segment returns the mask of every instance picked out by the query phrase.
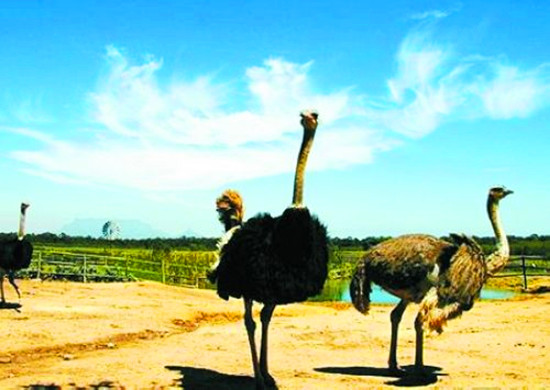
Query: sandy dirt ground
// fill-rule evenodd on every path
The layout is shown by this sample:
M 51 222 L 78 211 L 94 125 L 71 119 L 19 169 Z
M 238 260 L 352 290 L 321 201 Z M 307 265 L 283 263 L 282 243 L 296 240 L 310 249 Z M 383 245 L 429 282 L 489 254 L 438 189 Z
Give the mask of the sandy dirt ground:
M 240 300 L 222 301 L 214 292 L 167 286 L 151 282 L 96 284 L 44 281 L 21 281 L 22 298 L 20 311 L 0 309 L 0 389 L 29 388 L 38 384 L 55 384 L 64 389 L 89 388 L 145 389 L 254 389 L 249 349 L 242 319 L 242 304 Z M 425 362 L 431 374 L 424 377 L 391 375 L 386 369 L 390 331 L 389 314 L 392 306 L 374 305 L 369 316 L 363 316 L 346 304 L 295 304 L 277 307 L 270 329 L 270 370 L 280 389 L 360 389 L 390 387 L 417 387 L 464 388 L 507 387 L 550 388 L 550 293 L 523 295 L 510 300 L 477 302 L 473 309 L 458 319 L 452 320 L 441 335 L 428 335 L 425 340 Z M 398 360 L 408 370 L 414 359 L 414 318 L 417 306 L 410 306 L 403 317 L 398 349 Z M 11 301 L 16 300 L 10 286 L 6 286 Z

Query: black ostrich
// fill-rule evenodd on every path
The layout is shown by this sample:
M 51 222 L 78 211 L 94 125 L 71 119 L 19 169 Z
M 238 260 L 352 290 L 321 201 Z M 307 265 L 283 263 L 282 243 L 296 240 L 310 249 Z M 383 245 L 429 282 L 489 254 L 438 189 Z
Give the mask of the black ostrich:
M 302 203 L 305 166 L 313 141 L 318 122 L 318 113 L 305 111 L 300 114 L 304 133 L 296 167 L 293 199 L 292 206 L 286 209 L 281 216 L 273 217 L 268 214 L 260 214 L 246 221 L 240 228 L 236 229 L 229 240 L 220 251 L 220 261 L 215 274 L 218 295 L 226 300 L 230 297 L 243 298 L 245 309 L 244 319 L 249 341 L 257 390 L 276 386 L 275 381 L 268 371 L 268 327 L 276 305 L 303 301 L 321 291 L 327 276 L 328 240 L 325 227 Z M 253 319 L 252 310 L 253 300 L 264 304 L 260 316 L 262 327 L 260 355 L 258 360 L 254 334 L 256 325 Z M 220 220 L 225 221 L 224 209 L 217 208 L 220 213 Z
M 371 283 L 375 283 L 390 293 L 400 298 L 400 303 L 391 311 L 391 339 L 389 359 L 389 370 L 395 373 L 401 372 L 396 356 L 398 329 L 403 313 L 410 302 L 420 303 L 420 308 L 415 321 L 416 340 L 415 363 L 415 371 L 420 374 L 424 373 L 423 358 L 423 328 L 440 332 L 447 321 L 460 316 L 462 312 L 471 309 L 488 277 L 503 269 L 509 259 L 509 245 L 498 215 L 499 201 L 513 192 L 503 187 L 494 187 L 489 190 L 487 205 L 488 215 L 497 240 L 497 246 L 494 252 L 486 256 L 479 245 L 472 239 L 464 235 L 450 234 L 450 241 L 442 240 L 432 236 L 420 234 L 405 235 L 385 241 L 371 248 L 360 262 L 350 284 L 350 292 L 355 308 L 365 315 L 369 310 L 370 302 Z
M 19 288 L 15 282 L 15 272 L 22 269 L 27 268 L 30 264 L 32 256 L 33 248 L 32 244 L 25 238 L 26 209 L 30 206 L 26 203 L 22 203 L 20 209 L 21 214 L 20 219 L 18 237 L 13 239 L 2 242 L 0 242 L 0 286 L 1 300 L 0 305 L 4 306 L 8 305 L 5 300 L 4 290 L 3 286 L 4 276 L 7 275 L 10 283 L 14 288 L 20 298 Z

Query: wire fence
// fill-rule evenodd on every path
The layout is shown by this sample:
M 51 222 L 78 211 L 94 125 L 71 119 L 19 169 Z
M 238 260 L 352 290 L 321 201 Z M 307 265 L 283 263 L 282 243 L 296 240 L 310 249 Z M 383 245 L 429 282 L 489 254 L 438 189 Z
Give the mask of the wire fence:
M 515 277 L 522 276 L 523 289 L 528 289 L 528 277 L 550 277 L 550 259 L 541 256 L 527 255 L 512 255 L 506 267 L 499 273 L 491 277 L 498 278 Z
M 43 250 L 39 250 L 34 253 L 30 267 L 20 272 L 21 276 L 25 277 L 47 279 L 60 279 L 86 282 L 144 280 L 151 280 L 169 284 L 191 287 L 208 287 L 209 283 L 206 278 L 206 273 L 216 261 L 217 255 L 215 251 L 178 251 L 168 252 L 163 255 L 157 256 L 152 255 L 148 258 L 141 258 L 133 256 L 113 256 Z M 522 276 L 524 289 L 528 288 L 529 277 L 550 277 L 550 259 L 541 256 L 513 255 L 504 270 L 492 277 L 501 278 Z M 329 266 L 329 279 L 344 279 L 352 275 L 357 263 L 366 252 L 360 251 L 332 251 Z
M 208 283 L 205 276 L 207 271 L 216 260 L 216 252 L 210 251 L 180 251 L 164 256 L 152 257 L 148 259 L 126 256 L 119 257 L 103 255 L 50 251 L 35 251 L 30 267 L 20 272 L 21 276 L 25 277 L 45 279 L 58 279 L 80 281 L 85 282 L 141 280 L 150 280 L 157 281 L 167 284 L 172 284 L 191 287 L 203 287 Z

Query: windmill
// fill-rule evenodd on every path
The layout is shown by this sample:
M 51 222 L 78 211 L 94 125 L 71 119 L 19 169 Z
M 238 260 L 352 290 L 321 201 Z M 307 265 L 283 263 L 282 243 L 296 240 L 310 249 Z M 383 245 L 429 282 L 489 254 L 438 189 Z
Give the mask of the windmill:
M 120 227 L 116 221 L 108 221 L 103 225 L 102 230 L 102 236 L 106 239 L 110 241 L 117 239 L 119 239 L 121 235 L 120 232 L 121 231 Z

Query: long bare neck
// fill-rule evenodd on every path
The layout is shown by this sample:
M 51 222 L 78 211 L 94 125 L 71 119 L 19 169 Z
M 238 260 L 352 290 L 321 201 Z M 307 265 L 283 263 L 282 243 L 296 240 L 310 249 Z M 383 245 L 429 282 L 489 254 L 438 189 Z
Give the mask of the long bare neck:
M 490 197 L 487 203 L 487 209 L 497 242 L 496 249 L 487 259 L 487 266 L 488 274 L 492 275 L 503 269 L 506 265 L 509 259 L 510 251 L 507 237 L 502 227 L 498 211 L 499 203 L 498 201 Z
M 293 201 L 292 203 L 294 207 L 303 207 L 303 199 L 304 177 L 307 161 L 313 142 L 314 136 L 314 132 L 310 131 L 304 130 L 304 134 L 298 157 L 295 173 Z
M 19 224 L 18 239 L 22 241 L 25 235 L 26 214 L 26 213 L 24 209 L 22 209 L 21 212 Z

